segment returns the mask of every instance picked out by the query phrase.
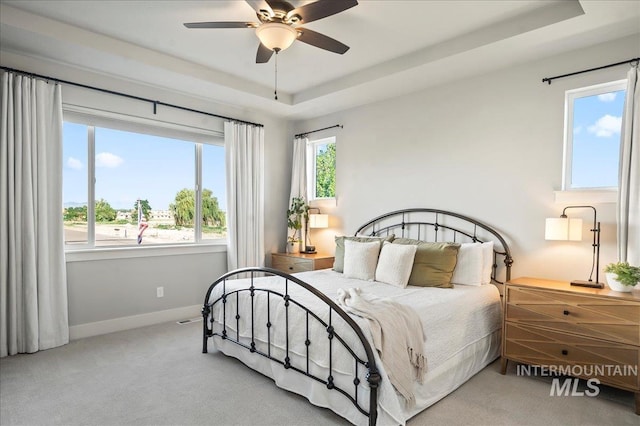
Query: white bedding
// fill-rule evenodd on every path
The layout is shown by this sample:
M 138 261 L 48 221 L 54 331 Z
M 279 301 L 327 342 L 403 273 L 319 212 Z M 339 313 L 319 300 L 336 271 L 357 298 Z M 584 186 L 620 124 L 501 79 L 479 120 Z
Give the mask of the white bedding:
M 499 355 L 501 310 L 498 290 L 494 285 L 472 286 L 457 285 L 452 289 L 409 287 L 403 289 L 385 284 L 345 278 L 343 274 L 328 269 L 295 274 L 298 278 L 312 285 L 335 301 L 338 288 L 359 287 L 364 292 L 387 298 L 412 307 L 420 316 L 426 337 L 424 351 L 427 358 L 427 372 L 423 385 L 415 384 L 416 406 L 409 410 L 389 382 L 384 368 L 376 354 L 376 360 L 382 379 L 378 393 L 378 424 L 403 424 L 411 417 L 445 396 L 467 380 Z M 367 424 L 367 418 L 359 412 L 347 398 L 335 391 L 328 391 L 324 385 L 303 375 L 287 371 L 281 365 L 214 336 L 212 340 L 217 349 L 239 359 L 250 367 L 274 379 L 279 386 L 305 396 L 314 404 L 329 408 L 355 424 Z M 303 311 L 291 305 L 289 311 L 289 355 L 292 365 L 306 370 L 306 321 Z M 311 361 L 309 366 L 310 372 L 320 377 L 327 377 L 329 364 L 326 331 L 312 320 L 309 333 Z M 271 355 L 284 360 L 287 343 L 280 331 L 284 329 L 285 317 L 281 299 L 272 297 L 270 302 L 271 342 Z M 335 383 L 349 392 L 353 390 L 354 361 L 339 344 L 334 342 L 332 372 Z M 315 311 L 327 322 L 329 316 L 328 309 L 317 298 L 295 284 L 289 283 L 289 293 L 294 299 Z M 251 333 L 251 302 L 247 292 L 240 299 L 240 315 L 239 326 L 241 341 L 249 345 Z M 267 352 L 267 312 L 263 310 L 254 314 L 253 322 L 256 349 Z M 229 296 L 226 306 L 227 330 L 235 338 L 236 326 L 235 311 L 236 299 Z M 357 337 L 346 331 L 335 312 L 332 321 L 338 333 L 354 348 L 361 348 Z M 368 389 L 364 369 L 360 368 L 358 374 L 361 382 L 358 388 L 358 399 L 367 411 Z M 260 278 L 269 281 L 280 291 L 284 291 L 284 284 L 281 277 Z M 222 310 L 214 307 L 215 327 L 219 327 L 223 317 Z M 354 318 L 369 339 L 366 320 Z M 256 292 L 254 304 L 265 300 L 265 292 Z M 226 282 L 227 292 L 241 283 L 231 280 Z M 223 290 L 220 284 L 212 295 L 212 300 Z M 357 349 L 358 356 L 366 360 L 363 350 Z

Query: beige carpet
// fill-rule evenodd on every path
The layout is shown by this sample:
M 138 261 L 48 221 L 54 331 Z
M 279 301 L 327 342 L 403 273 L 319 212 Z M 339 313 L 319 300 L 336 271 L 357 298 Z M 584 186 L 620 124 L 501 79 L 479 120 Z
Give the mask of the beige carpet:
M 201 322 L 184 325 L 169 323 L 75 341 L 66 346 L 29 355 L 21 355 L 0 359 L 0 424 L 4 426 L 17 425 L 328 425 L 347 424 L 344 420 L 331 412 L 311 405 L 306 399 L 277 388 L 271 380 L 250 370 L 237 361 L 215 352 L 206 355 L 201 353 Z M 517 377 L 514 364 L 506 376 L 499 375 L 499 362 L 494 362 L 453 393 L 409 421 L 407 425 L 640 425 L 640 417 L 633 413 L 633 393 L 602 386 L 598 397 L 549 397 L 551 378 Z

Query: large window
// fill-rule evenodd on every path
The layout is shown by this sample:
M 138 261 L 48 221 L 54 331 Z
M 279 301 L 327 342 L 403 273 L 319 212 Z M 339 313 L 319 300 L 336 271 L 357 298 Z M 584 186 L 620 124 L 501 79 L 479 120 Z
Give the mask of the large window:
M 620 136 L 625 94 L 626 80 L 567 91 L 565 98 L 565 148 L 563 190 L 587 189 L 616 189 L 618 184 L 618 173 L 620 146 Z
M 220 138 L 202 136 L 196 139 L 210 139 L 211 143 L 196 142 L 187 137 L 161 136 L 167 132 L 160 128 L 150 133 L 126 130 L 65 121 L 63 129 L 63 191 L 65 243 L 68 248 L 193 243 L 226 239 L 226 200 L 224 147 Z
M 308 194 L 310 200 L 330 198 L 335 198 L 336 158 L 336 147 L 335 138 L 331 137 L 313 141 L 309 141 L 307 146 Z

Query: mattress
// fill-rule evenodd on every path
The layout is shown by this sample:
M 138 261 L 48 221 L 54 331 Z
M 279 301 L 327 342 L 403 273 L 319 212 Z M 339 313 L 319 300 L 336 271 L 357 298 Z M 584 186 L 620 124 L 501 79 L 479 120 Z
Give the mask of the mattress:
M 294 275 L 334 300 L 339 288 L 360 288 L 362 292 L 390 299 L 413 308 L 420 317 L 425 334 L 424 349 L 427 360 L 426 374 L 422 384 L 415 383 L 416 406 L 409 407 L 389 382 L 384 367 L 376 353 L 376 362 L 382 378 L 378 392 L 378 424 L 404 424 L 410 418 L 447 395 L 499 356 L 501 315 L 500 298 L 497 288 L 493 285 L 473 286 L 456 285 L 454 289 L 411 287 L 403 289 L 381 283 L 345 278 L 343 274 L 328 270 L 302 272 Z M 356 373 L 359 379 L 357 399 L 363 407 L 368 408 L 369 391 L 364 368 L 353 364 L 353 360 L 342 346 L 334 342 L 331 349 L 332 357 L 328 357 L 326 329 L 313 321 L 308 321 L 306 312 L 293 303 L 286 311 L 283 299 L 256 291 L 252 301 L 248 292 L 228 296 L 224 308 L 220 302 L 213 307 L 214 331 L 221 332 L 223 319 L 228 333 L 238 336 L 242 342 L 279 359 L 289 358 L 293 366 L 321 377 L 331 376 L 337 385 L 353 388 L 353 377 Z M 237 358 L 251 368 L 273 379 L 279 387 L 301 394 L 314 404 L 328 408 L 355 424 L 367 424 L 368 420 L 342 393 L 329 390 L 324 384 L 283 368 L 282 364 L 254 354 L 235 344 L 217 337 L 212 337 L 213 346 L 227 355 Z M 292 283 L 286 284 L 281 277 L 257 278 L 256 283 L 268 281 L 270 289 L 290 294 L 292 299 L 309 308 L 328 324 L 329 318 L 340 336 L 365 360 L 364 351 L 359 349 L 359 341 L 338 316 L 312 294 Z M 243 280 L 230 280 L 225 283 L 227 294 L 232 289 L 248 286 Z M 368 322 L 360 318 L 353 317 L 369 340 Z M 266 305 L 267 296 L 269 309 L 251 311 L 251 306 Z M 210 297 L 214 301 L 223 289 L 218 285 Z M 289 327 L 289 340 L 279 331 Z M 308 338 L 310 345 L 303 344 Z

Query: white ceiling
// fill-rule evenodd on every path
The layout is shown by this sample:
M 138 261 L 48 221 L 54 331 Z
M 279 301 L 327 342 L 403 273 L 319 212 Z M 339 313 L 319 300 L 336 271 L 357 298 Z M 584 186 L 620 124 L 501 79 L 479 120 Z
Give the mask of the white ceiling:
M 257 21 L 254 10 L 244 1 L 23 1 L 0 0 L 0 48 L 3 52 L 24 54 L 153 85 L 165 87 L 209 100 L 263 111 L 290 118 L 307 118 L 413 91 L 444 82 L 634 34 L 640 34 L 640 1 L 588 0 L 456 0 L 360 0 L 358 5 L 341 13 L 303 25 L 350 45 L 350 50 L 345 55 L 336 55 L 298 41 L 278 55 L 278 101 L 274 100 L 274 58 L 267 64 L 255 64 L 258 40 L 252 29 L 186 29 L 183 22 L 212 21 Z M 310 1 L 294 1 L 290 4 L 298 6 Z

